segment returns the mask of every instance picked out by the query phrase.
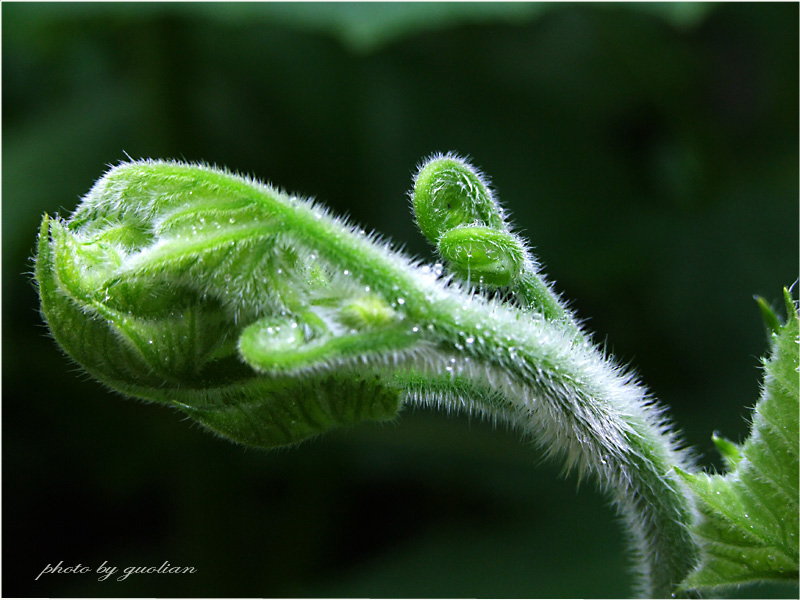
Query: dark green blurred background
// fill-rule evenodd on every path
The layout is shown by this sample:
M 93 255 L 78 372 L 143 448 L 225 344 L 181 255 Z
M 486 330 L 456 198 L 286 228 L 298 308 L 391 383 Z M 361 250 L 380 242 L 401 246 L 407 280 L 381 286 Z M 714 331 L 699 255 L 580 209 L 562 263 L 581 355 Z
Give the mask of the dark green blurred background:
M 220 164 L 308 195 L 388 236 L 415 256 L 432 256 L 411 221 L 406 194 L 416 163 L 430 152 L 452 150 L 469 155 L 485 170 L 559 289 L 620 360 L 633 366 L 666 405 L 705 466 L 719 465 L 709 437 L 713 431 L 742 440 L 759 387 L 758 358 L 767 348 L 754 293 L 776 302 L 798 275 L 798 4 L 693 5 L 379 4 L 2 4 L 3 112 L 3 580 L 3 596 L 129 596 L 616 597 L 628 595 L 630 582 L 621 530 L 605 499 L 588 482 L 578 487 L 514 434 L 464 417 L 408 410 L 395 425 L 367 425 L 333 434 L 292 451 L 265 453 L 215 439 L 170 410 L 123 399 L 81 375 L 48 337 L 39 317 L 30 261 L 42 212 L 67 215 L 106 167 L 129 156 L 175 158 Z M 196 567 L 195 575 L 135 575 L 122 582 L 97 582 L 94 575 L 46 575 L 33 580 L 48 563 Z M 796 585 L 741 590 L 740 597 L 797 596 Z

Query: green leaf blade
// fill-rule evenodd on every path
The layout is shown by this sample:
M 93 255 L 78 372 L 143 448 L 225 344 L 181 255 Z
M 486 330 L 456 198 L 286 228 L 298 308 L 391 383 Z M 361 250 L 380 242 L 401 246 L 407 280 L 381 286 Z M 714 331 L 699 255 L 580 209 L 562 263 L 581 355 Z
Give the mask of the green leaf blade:
M 681 474 L 698 498 L 699 520 L 693 529 L 702 549 L 700 564 L 682 583 L 682 589 L 704 589 L 766 581 L 796 581 L 798 577 L 798 519 L 799 509 L 798 414 L 800 410 L 800 385 L 798 381 L 798 316 L 793 304 L 789 302 L 790 311 L 786 323 L 772 333 L 772 357 L 764 362 L 764 383 L 761 398 L 754 410 L 751 435 L 742 446 L 739 459 L 732 461 L 726 456 L 731 472 L 725 475 Z M 720 449 L 733 452 L 735 445 L 728 449 L 724 440 Z M 777 323 L 774 312 L 766 322 Z M 766 305 L 758 303 L 763 313 Z

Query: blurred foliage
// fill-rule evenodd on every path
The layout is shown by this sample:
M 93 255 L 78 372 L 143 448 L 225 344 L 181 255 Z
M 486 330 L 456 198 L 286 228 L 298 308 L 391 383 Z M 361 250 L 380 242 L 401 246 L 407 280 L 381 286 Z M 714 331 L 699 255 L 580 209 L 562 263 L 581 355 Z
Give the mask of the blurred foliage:
M 279 454 L 248 451 L 212 438 L 167 411 L 119 399 L 79 375 L 45 335 L 28 273 L 41 213 L 69 213 L 107 165 L 132 157 L 182 158 L 226 165 L 318 199 L 426 257 L 430 252 L 412 224 L 406 197 L 415 163 L 431 152 L 452 150 L 469 155 L 492 177 L 501 197 L 560 289 L 609 349 L 638 369 L 708 466 L 715 454 L 707 432 L 716 428 L 735 440 L 747 434 L 746 407 L 758 393 L 758 360 L 768 345 L 752 295 L 774 299 L 797 278 L 798 218 L 798 6 L 794 4 L 427 4 L 3 3 L 3 55 L 3 596 L 380 596 L 619 597 L 629 593 L 623 542 L 610 509 L 593 489 L 562 478 L 528 444 L 482 423 L 425 412 L 407 413 L 396 426 L 357 427 Z M 117 583 L 79 575 L 35 577 L 46 564 L 61 561 L 91 565 L 194 565 L 195 576 L 139 575 Z M 798 596 L 795 587 L 742 589 L 741 597 Z
M 495 23 L 525 24 L 551 11 L 564 8 L 561 3 L 497 2 L 426 2 L 336 3 L 316 2 L 294 3 L 209 2 L 199 4 L 171 3 L 128 4 L 124 3 L 89 6 L 48 4 L 45 18 L 40 11 L 20 14 L 17 21 L 19 28 L 9 32 L 13 42 L 29 40 L 36 36 L 47 36 L 52 27 L 67 20 L 93 18 L 102 13 L 107 17 L 144 22 L 168 16 L 184 19 L 201 19 L 230 26 L 257 23 L 267 25 L 278 24 L 301 31 L 320 32 L 332 36 L 351 51 L 369 53 L 400 39 L 465 24 L 489 25 Z M 675 3 L 654 2 L 627 5 L 625 10 L 636 10 L 650 13 L 677 27 L 689 27 L 699 24 L 713 8 L 712 4 L 695 2 Z M 612 3 L 604 6 L 619 7 Z

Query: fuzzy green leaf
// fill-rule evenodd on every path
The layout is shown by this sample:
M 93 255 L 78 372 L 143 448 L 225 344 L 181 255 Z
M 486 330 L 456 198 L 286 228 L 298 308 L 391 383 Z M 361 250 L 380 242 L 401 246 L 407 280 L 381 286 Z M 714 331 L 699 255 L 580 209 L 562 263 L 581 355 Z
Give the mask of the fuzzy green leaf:
M 287 226 L 292 216 L 302 215 L 313 225 L 324 215 L 311 204 L 262 185 L 211 168 L 145 160 L 117 166 L 98 181 L 68 222 L 45 215 L 40 230 L 36 268 L 42 311 L 53 335 L 70 356 L 96 378 L 119 392 L 176 407 L 216 433 L 248 445 L 270 447 L 293 444 L 336 427 L 353 425 L 361 421 L 393 419 L 401 406 L 400 390 L 378 379 L 367 367 L 355 373 L 330 373 L 321 368 L 335 358 L 371 350 L 387 338 L 402 348 L 409 344 L 411 326 L 405 324 L 387 302 L 341 275 L 342 269 L 305 244 L 304 228 Z M 325 224 L 341 237 L 348 232 L 326 218 Z M 302 378 L 288 374 L 305 367 Z
M 724 475 L 689 474 L 679 471 L 699 499 L 700 520 L 692 529 L 701 546 L 701 558 L 697 568 L 682 582 L 683 589 L 701 589 L 768 581 L 796 581 L 798 577 L 798 419 L 800 391 L 798 384 L 798 316 L 791 297 L 785 290 L 788 316 L 786 323 L 773 332 L 771 358 L 764 361 L 765 374 L 762 395 L 754 410 L 751 435 L 740 448 L 720 438 L 714 439 L 732 470 Z M 768 327 L 779 322 L 773 312 L 767 320 Z

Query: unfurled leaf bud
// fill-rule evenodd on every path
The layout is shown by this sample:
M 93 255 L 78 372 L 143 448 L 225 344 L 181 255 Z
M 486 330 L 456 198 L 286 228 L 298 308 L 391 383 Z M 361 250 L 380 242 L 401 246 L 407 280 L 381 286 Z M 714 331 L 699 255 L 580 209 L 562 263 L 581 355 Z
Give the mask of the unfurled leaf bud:
M 67 222 L 45 215 L 41 227 L 36 269 L 43 314 L 59 344 L 93 376 L 120 392 L 166 403 L 187 412 L 219 433 L 245 443 L 263 446 L 290 444 L 329 428 L 363 419 L 391 419 L 400 407 L 400 392 L 380 379 L 353 374 L 333 378 L 326 367 L 351 355 L 410 345 L 409 327 L 377 292 L 366 293 L 362 282 L 314 246 L 314 232 L 304 230 L 303 223 L 316 224 L 324 215 L 317 207 L 262 185 L 207 167 L 158 162 L 138 162 L 117 166 L 99 180 Z M 340 236 L 348 230 L 325 215 L 325 225 Z M 351 397 L 353 406 L 336 408 L 341 393 Z

